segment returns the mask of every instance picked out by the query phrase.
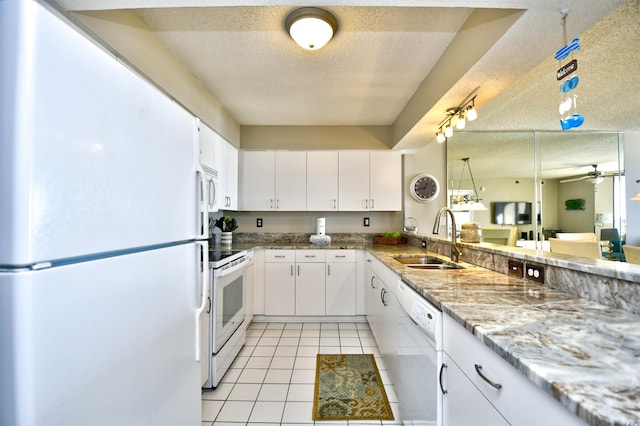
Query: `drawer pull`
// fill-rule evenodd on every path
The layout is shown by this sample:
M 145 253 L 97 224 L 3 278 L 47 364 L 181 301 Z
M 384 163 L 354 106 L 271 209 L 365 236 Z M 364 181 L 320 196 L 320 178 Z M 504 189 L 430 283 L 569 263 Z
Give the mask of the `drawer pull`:
M 444 395 L 448 393 L 448 391 L 444 389 L 443 384 L 442 378 L 444 370 L 444 369 L 448 367 L 446 363 L 442 363 L 439 374 L 439 382 L 442 394 Z
M 335 258 L 346 258 L 346 255 L 335 255 Z
M 370 281 L 371 287 L 375 289 L 376 287 L 374 283 L 375 277 L 376 276 L 372 276 Z
M 314 258 L 317 256 L 315 255 L 306 255 L 303 257 L 308 258 Z
M 287 256 L 283 255 L 276 255 L 273 257 L 278 258 L 284 258 Z
M 497 383 L 491 380 L 482 373 L 482 366 L 478 364 L 475 364 L 475 369 L 478 375 L 485 381 L 492 386 L 497 389 L 501 389 L 503 384 Z

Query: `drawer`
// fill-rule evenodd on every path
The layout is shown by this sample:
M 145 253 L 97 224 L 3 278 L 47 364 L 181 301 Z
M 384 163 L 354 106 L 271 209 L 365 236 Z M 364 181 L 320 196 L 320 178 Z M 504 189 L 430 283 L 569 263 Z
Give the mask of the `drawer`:
M 316 250 L 310 249 L 308 250 L 295 250 L 295 259 L 297 263 L 305 263 L 318 262 L 325 263 L 325 250 Z
M 295 261 L 295 250 L 275 250 L 271 249 L 266 251 L 265 256 L 265 262 L 287 262 L 291 263 Z
M 351 263 L 355 263 L 355 250 L 345 249 L 341 250 L 326 250 L 326 261 L 336 263 L 340 262 Z
M 558 424 L 575 426 L 586 424 L 581 419 L 549 394 L 532 382 L 523 374 L 480 341 L 461 325 L 447 315 L 444 315 L 443 344 L 445 351 L 480 391 L 500 412 L 511 424 L 526 426 L 538 426 L 544 424 Z M 493 386 L 481 377 L 480 373 L 497 384 L 501 385 L 500 390 Z M 476 365 L 481 367 L 480 372 L 476 370 Z

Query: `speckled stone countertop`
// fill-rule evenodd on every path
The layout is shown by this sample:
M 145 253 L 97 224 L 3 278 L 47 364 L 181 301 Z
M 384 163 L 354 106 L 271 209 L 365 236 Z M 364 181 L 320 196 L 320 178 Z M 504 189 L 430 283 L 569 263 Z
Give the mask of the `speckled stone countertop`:
M 392 258 L 399 254 L 424 253 L 421 249 L 411 246 L 385 246 L 375 245 L 368 248 L 371 253 L 402 277 L 403 281 L 418 291 L 424 297 L 462 325 L 478 339 L 535 383 L 591 425 L 640 425 L 640 316 L 606 306 L 515 278 L 471 265 L 464 269 L 441 271 L 437 270 L 421 271 L 407 268 Z

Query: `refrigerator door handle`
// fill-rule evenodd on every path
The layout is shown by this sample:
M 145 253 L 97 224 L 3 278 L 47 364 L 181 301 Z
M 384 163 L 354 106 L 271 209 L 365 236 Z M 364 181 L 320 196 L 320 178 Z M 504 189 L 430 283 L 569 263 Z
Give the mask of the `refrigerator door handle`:
M 205 192 L 205 181 L 204 174 L 201 170 L 197 170 L 196 174 L 197 176 L 197 202 L 198 220 L 197 229 L 198 239 L 206 239 L 209 237 L 208 220 L 208 207 L 207 192 Z
M 197 241 L 195 245 L 200 246 L 202 263 L 198 269 L 201 273 L 200 282 L 202 286 L 202 296 L 200 305 L 195 312 L 195 358 L 196 362 L 200 362 L 200 348 L 201 344 L 200 339 L 200 317 L 206 309 L 210 297 L 209 292 L 209 287 L 208 250 L 208 242 L 204 241 Z

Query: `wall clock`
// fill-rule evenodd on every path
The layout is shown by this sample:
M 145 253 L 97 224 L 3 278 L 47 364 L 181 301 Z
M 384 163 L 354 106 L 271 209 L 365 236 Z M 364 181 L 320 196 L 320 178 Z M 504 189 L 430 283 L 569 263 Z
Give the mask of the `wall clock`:
M 425 203 L 433 201 L 438 196 L 440 188 L 438 181 L 435 177 L 429 174 L 423 173 L 414 177 L 410 184 L 409 190 L 412 196 L 416 201 Z

